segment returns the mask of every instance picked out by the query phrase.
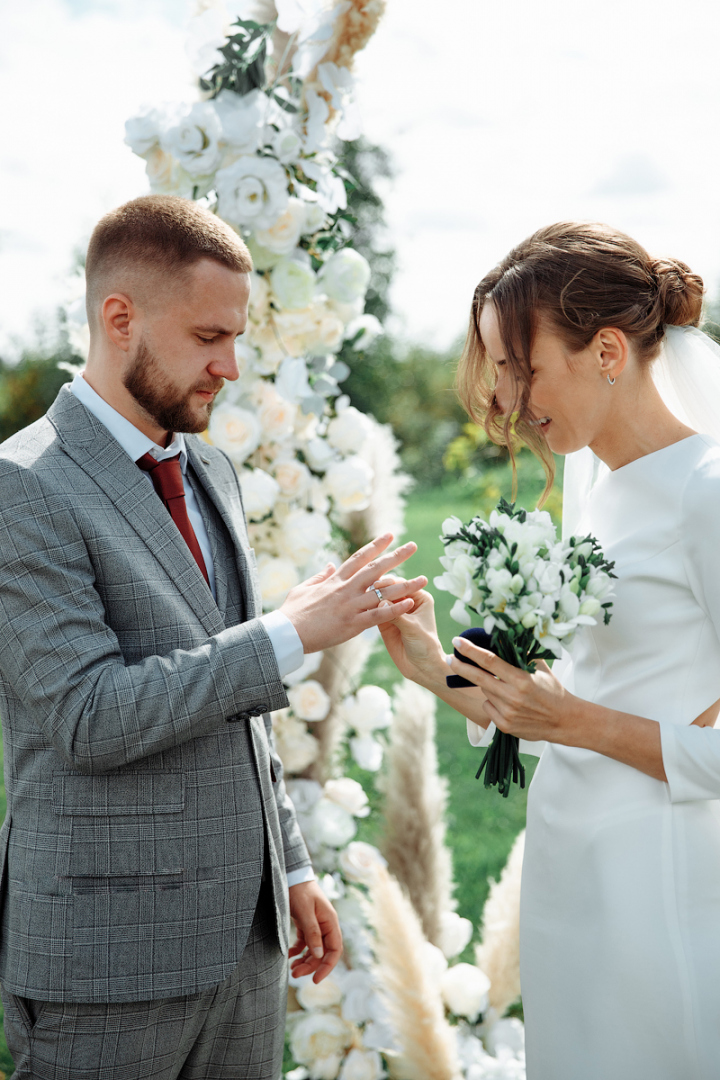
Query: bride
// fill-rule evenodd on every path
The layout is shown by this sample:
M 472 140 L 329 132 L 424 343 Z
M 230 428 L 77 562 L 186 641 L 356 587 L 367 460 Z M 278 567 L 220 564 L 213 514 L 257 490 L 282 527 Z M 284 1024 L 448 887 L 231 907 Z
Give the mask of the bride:
M 720 1067 L 720 732 L 712 728 L 720 706 L 720 447 L 706 432 L 720 429 L 720 350 L 696 328 L 701 315 L 702 281 L 681 262 L 653 259 L 631 238 L 606 226 L 564 223 L 541 230 L 522 243 L 479 283 L 473 298 L 469 334 L 457 376 L 467 411 L 499 441 L 507 441 L 511 425 L 542 457 L 552 479 L 552 453 L 568 455 L 564 504 L 574 533 L 594 533 L 617 572 L 612 622 L 584 629 L 552 672 L 544 663 L 530 676 L 460 638 L 452 643 L 485 671 L 453 658 L 450 668 L 474 684 L 469 690 L 447 689 L 448 660 L 437 637 L 431 596 L 422 592 L 413 612 L 386 626 L 382 636 L 400 673 L 432 690 L 465 717 L 472 745 L 487 745 L 495 726 L 524 740 L 546 744 L 530 789 L 521 906 L 521 974 L 530 1080 L 718 1080 Z

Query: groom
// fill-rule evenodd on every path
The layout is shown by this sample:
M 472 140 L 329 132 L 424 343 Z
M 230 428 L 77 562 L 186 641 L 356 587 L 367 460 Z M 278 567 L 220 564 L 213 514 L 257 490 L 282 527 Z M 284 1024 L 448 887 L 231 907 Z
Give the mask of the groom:
M 1 833 L 3 873 L 0 901 L 0 972 L 7 1038 L 20 1080 L 25 1078 L 155 1080 L 275 1080 L 281 1070 L 289 913 L 297 926 L 294 973 L 326 977 L 343 948 L 337 918 L 313 875 L 273 746 L 269 712 L 287 705 L 282 678 L 301 664 L 304 653 L 322 650 L 409 610 L 424 579 L 385 589 L 383 606 L 371 584 L 412 554 L 414 544 L 385 555 L 389 534 L 290 592 L 280 611 L 263 616 L 236 471 L 225 455 L 195 436 L 206 427 L 214 399 L 226 380 L 238 378 L 233 342 L 246 326 L 251 264 L 245 244 L 219 218 L 180 198 L 152 196 L 130 202 L 99 221 L 89 244 L 86 269 L 91 346 L 86 372 L 62 390 L 46 416 L 0 446 L 0 707 L 4 736 L 7 814 Z

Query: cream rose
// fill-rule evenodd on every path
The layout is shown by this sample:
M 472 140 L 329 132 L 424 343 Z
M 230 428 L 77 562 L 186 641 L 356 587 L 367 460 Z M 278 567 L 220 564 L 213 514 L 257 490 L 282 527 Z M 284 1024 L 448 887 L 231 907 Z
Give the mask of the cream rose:
M 337 352 L 343 344 L 345 330 L 343 322 L 336 314 L 326 308 L 318 312 L 319 317 L 316 325 L 315 340 L 311 348 L 314 355 L 321 355 L 331 352 Z
M 257 468 L 253 469 L 243 469 L 240 474 L 240 478 L 244 508 L 249 521 L 257 521 L 261 520 L 270 514 L 274 507 L 280 490 L 277 481 L 264 470 Z
M 366 1050 L 353 1047 L 343 1061 L 338 1080 L 381 1080 L 386 1074 L 383 1068 L 380 1054 L 375 1050 Z
M 282 604 L 290 590 L 299 584 L 299 576 L 296 566 L 287 558 L 275 558 L 262 552 L 257 559 L 258 567 L 259 583 L 265 610 L 274 610 Z
M 268 229 L 284 211 L 288 202 L 287 179 L 285 171 L 278 161 L 270 157 L 241 156 L 236 162 L 218 171 L 216 175 L 216 187 L 218 195 L 220 215 L 232 224 L 257 229 Z
M 177 123 L 161 133 L 160 142 L 163 149 L 174 156 L 189 175 L 193 177 L 208 175 L 214 171 L 220 162 L 221 154 L 219 143 L 222 133 L 222 125 L 212 102 L 207 101 L 185 106 Z
M 440 988 L 446 1007 L 454 1014 L 465 1017 L 472 1022 L 487 1008 L 490 979 L 475 965 L 461 963 L 448 968 L 443 974 L 440 981 Z
M 225 452 L 236 465 L 241 465 L 258 447 L 262 433 L 260 423 L 256 415 L 249 411 L 232 405 L 220 404 L 212 413 L 209 426 L 209 435 L 212 443 Z
M 309 680 L 297 684 L 288 690 L 288 700 L 293 711 L 300 718 L 307 721 L 320 721 L 326 718 L 330 709 L 331 701 L 321 684 L 314 680 Z
M 344 716 L 348 726 L 360 735 L 368 735 L 379 728 L 387 728 L 392 721 L 392 706 L 390 697 L 387 692 L 380 687 L 371 685 L 367 685 L 359 688 L 355 695 L 349 696 L 343 700 L 342 707 Z
M 473 926 L 470 920 L 463 918 L 453 911 L 446 911 L 441 913 L 440 920 L 440 934 L 438 945 L 446 958 L 450 959 L 460 954 L 472 938 Z
M 265 384 L 267 388 L 258 411 L 258 416 L 265 439 L 272 441 L 281 441 L 293 433 L 297 407 L 280 397 L 269 384 Z
M 333 1080 L 340 1068 L 341 1057 L 354 1038 L 352 1027 L 335 1014 L 322 1012 L 310 1012 L 298 1020 L 293 1026 L 290 1038 L 291 1051 L 296 1061 L 307 1066 L 312 1070 L 313 1076 L 317 1076 L 317 1065 L 321 1062 L 330 1059 L 337 1059 L 336 1070 L 328 1080 Z
M 154 146 L 145 156 L 146 164 L 146 173 L 152 193 L 160 194 L 172 194 L 184 187 L 188 186 L 189 178 L 173 157 L 158 146 Z
M 326 491 L 338 509 L 344 512 L 351 512 L 366 509 L 370 502 L 373 488 L 374 471 L 368 463 L 356 455 L 330 465 L 327 470 L 324 482 Z
M 345 248 L 331 255 L 318 274 L 318 280 L 324 292 L 332 299 L 345 304 L 352 303 L 365 295 L 370 280 L 371 272 L 369 263 L 360 253 L 351 248 Z
M 387 866 L 387 862 L 376 847 L 361 841 L 353 841 L 339 854 L 338 864 L 341 872 L 345 878 L 351 882 L 367 885 L 371 882 L 378 870 Z
M 325 212 L 321 206 L 315 202 L 305 202 L 305 218 L 302 233 L 311 235 L 319 231 L 325 227 L 327 220 Z
M 366 771 L 377 772 L 381 767 L 383 756 L 383 746 L 369 734 L 349 739 L 349 744 L 352 757 L 358 766 Z
M 293 358 L 299 358 L 311 348 L 317 339 L 318 325 L 312 305 L 307 308 L 296 310 L 282 310 L 275 313 L 275 327 L 286 353 Z
M 314 295 L 316 284 L 315 275 L 310 265 L 303 261 L 286 257 L 279 260 L 270 272 L 270 277 L 273 291 L 280 307 L 292 310 L 300 310 L 308 307 Z
M 282 255 L 289 255 L 296 247 L 300 238 L 305 220 L 305 204 L 299 199 L 295 197 L 290 197 L 286 208 L 270 228 L 259 230 L 255 234 L 257 242 L 268 251 Z
M 252 271 L 250 275 L 250 286 L 249 315 L 252 320 L 257 323 L 261 323 L 268 316 L 269 310 L 269 299 L 270 291 L 268 281 L 265 275 Z
M 371 419 L 353 406 L 348 406 L 329 422 L 327 433 L 327 440 L 331 445 L 345 455 L 357 453 L 374 430 Z
M 309 489 L 312 475 L 305 464 L 294 458 L 275 461 L 274 474 L 282 495 L 289 499 L 298 499 L 305 495 Z
M 287 773 L 298 773 L 303 771 L 317 758 L 319 751 L 319 743 L 310 733 L 303 722 L 288 715 L 288 710 L 283 710 L 273 715 L 273 730 L 277 752 Z
M 331 779 L 325 782 L 324 793 L 325 798 L 336 803 L 355 817 L 367 817 L 370 811 L 367 795 L 360 783 L 348 777 L 344 777 L 337 779 Z
M 305 567 L 311 559 L 331 543 L 331 526 L 326 516 L 315 512 L 299 509 L 290 512 L 284 520 L 278 543 L 281 553 L 289 557 L 300 567 Z
M 336 456 L 332 448 L 325 439 L 317 436 L 307 441 L 303 449 L 305 456 L 310 468 L 318 472 L 324 472 L 335 461 Z
M 246 332 L 245 336 L 248 341 L 260 354 L 260 363 L 257 369 L 263 374 L 274 374 L 287 354 L 286 350 L 281 342 L 273 319 L 269 319 L 259 324 L 249 323 Z
M 313 983 L 312 976 L 306 976 L 296 990 L 297 999 L 303 1009 L 308 1011 L 329 1009 L 340 1005 L 342 998 L 342 989 L 332 974 L 318 984 Z

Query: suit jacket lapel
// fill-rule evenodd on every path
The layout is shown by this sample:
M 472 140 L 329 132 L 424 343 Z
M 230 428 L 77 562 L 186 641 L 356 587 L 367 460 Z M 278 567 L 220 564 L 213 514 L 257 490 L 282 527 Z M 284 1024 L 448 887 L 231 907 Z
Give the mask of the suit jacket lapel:
M 75 398 L 64 386 L 47 415 L 61 437 L 64 450 L 100 487 L 160 563 L 210 635 L 220 632 L 225 626 L 213 597 L 186 543 L 160 500 L 139 469 L 100 421 Z
M 228 531 L 234 546 L 237 570 L 240 576 L 245 596 L 246 614 L 248 620 L 259 616 L 262 612 L 257 584 L 254 552 L 250 546 L 242 515 L 242 508 L 237 494 L 236 481 L 232 479 L 232 489 L 222 478 L 211 471 L 209 458 L 203 455 L 202 443 L 191 437 L 186 437 L 186 444 L 190 461 L 204 489 L 218 511 Z M 230 508 L 237 503 L 237 513 L 233 514 Z

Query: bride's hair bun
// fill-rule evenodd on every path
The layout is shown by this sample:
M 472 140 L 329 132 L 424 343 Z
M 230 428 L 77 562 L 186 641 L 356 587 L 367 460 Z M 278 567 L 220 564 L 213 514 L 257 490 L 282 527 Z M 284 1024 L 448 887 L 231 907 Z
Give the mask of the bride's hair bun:
M 677 326 L 698 325 L 701 319 L 703 295 L 703 282 L 700 276 L 696 274 L 682 261 L 670 259 L 653 259 L 652 270 L 657 281 L 658 293 L 658 313 L 661 324 Z

